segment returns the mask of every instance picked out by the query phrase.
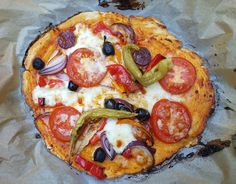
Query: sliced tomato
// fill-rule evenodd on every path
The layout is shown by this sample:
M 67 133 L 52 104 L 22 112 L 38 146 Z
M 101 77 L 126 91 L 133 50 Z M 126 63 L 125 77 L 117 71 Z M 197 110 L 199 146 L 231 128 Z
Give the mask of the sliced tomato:
M 79 119 L 80 113 L 79 111 L 72 107 L 59 107 L 52 111 L 52 112 L 49 119 L 49 123 L 51 130 L 53 134 L 58 140 L 63 141 L 65 142 L 70 141 L 70 133 L 74 125 L 77 121 Z
M 118 85 L 123 87 L 127 92 L 134 92 L 140 90 L 140 88 L 138 84 L 133 81 L 131 76 L 128 72 L 122 65 L 118 64 L 115 64 L 107 66 L 108 71 L 114 80 Z
M 183 58 L 177 57 L 173 57 L 172 60 L 174 66 L 173 67 L 165 76 L 164 78 L 163 78 L 159 81 L 162 87 L 167 91 L 173 94 L 180 94 L 185 92 L 189 90 L 193 85 L 196 79 L 196 72 L 195 68 L 190 62 Z
M 106 74 L 106 69 L 104 66 L 104 71 L 101 67 L 101 63 L 95 60 L 93 52 L 91 50 L 84 48 L 79 48 L 70 55 L 68 60 L 66 70 L 67 68 L 67 73 L 70 78 L 73 82 L 79 86 L 84 87 L 92 87 L 98 85 L 105 76 Z M 84 59 L 87 58 L 89 59 Z
M 106 25 L 101 21 L 97 23 L 96 23 L 93 29 L 93 33 L 96 34 L 102 31 L 104 31 L 112 35 L 116 36 L 116 33 L 114 32 Z
M 162 60 L 166 58 L 160 54 L 157 54 L 151 61 L 147 67 L 145 71 L 146 72 L 148 72 L 150 70 L 157 64 Z
M 83 158 L 79 155 L 78 154 L 75 160 L 76 163 L 78 164 L 84 169 L 90 173 L 94 176 L 98 178 L 99 179 L 105 179 L 106 177 L 106 176 L 104 172 L 104 168 L 101 167 Z
M 189 131 L 190 130 L 192 121 L 190 113 L 185 105 L 181 103 L 173 101 L 170 101 L 166 99 L 162 99 L 155 104 L 152 110 L 150 122 L 153 132 L 157 139 L 158 139 L 166 143 L 175 143 L 181 140 L 187 136 Z

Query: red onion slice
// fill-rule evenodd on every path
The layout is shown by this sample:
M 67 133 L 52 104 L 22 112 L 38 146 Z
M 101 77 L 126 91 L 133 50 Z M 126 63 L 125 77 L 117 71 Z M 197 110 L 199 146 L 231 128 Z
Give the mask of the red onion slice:
M 130 111 L 131 112 L 135 111 L 134 110 L 134 106 L 128 102 L 122 99 L 118 98 L 114 98 L 114 99 L 116 103 L 120 103 L 126 106 Z
M 116 153 L 112 146 L 109 142 L 106 135 L 106 132 L 105 131 L 101 133 L 100 137 L 101 141 L 101 144 L 106 153 L 110 160 L 113 160 L 116 154 Z
M 65 81 L 69 81 L 70 80 L 68 75 L 65 73 L 61 73 L 63 72 L 56 74 L 56 76 L 57 78 L 62 80 Z
M 135 41 L 135 33 L 132 27 L 129 26 L 125 24 L 121 23 L 113 23 L 111 27 L 114 32 L 117 32 L 123 35 L 124 36 L 122 33 L 123 32 L 125 32 L 128 38 L 127 41 L 129 43 L 134 43 Z
M 49 75 L 57 73 L 64 69 L 66 65 L 67 61 L 67 56 L 63 54 L 59 56 L 57 56 L 54 58 L 53 59 L 46 67 L 39 71 L 39 74 L 42 75 Z
M 38 102 L 39 106 L 44 106 L 45 104 L 45 98 L 38 98 Z
M 129 143 L 126 147 L 123 152 L 127 151 L 126 150 L 131 148 L 132 150 L 132 147 L 139 147 L 137 146 L 142 147 L 146 149 L 153 155 L 156 151 L 155 149 L 150 147 L 145 143 L 141 141 L 137 140 L 135 141 L 133 141 Z

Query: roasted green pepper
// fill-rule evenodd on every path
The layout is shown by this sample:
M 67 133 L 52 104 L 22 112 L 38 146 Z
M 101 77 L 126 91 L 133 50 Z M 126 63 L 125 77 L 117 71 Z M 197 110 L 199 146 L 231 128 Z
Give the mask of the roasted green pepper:
M 164 77 L 167 72 L 171 69 L 172 65 L 172 63 L 170 59 L 165 59 L 161 61 L 150 70 L 144 74 L 142 74 L 142 73 L 136 64 L 133 58 L 131 51 L 134 50 L 139 50 L 139 48 L 137 45 L 133 44 L 127 44 L 127 45 L 123 47 L 122 52 L 123 50 L 123 57 L 124 63 L 126 68 L 138 82 L 144 86 L 146 86 L 150 85 Z
M 100 108 L 96 108 L 85 112 L 81 114 L 81 115 L 78 121 L 75 126 L 72 130 L 71 137 L 70 145 L 69 158 L 69 162 L 72 152 L 73 147 L 74 149 L 74 145 L 78 137 L 78 133 L 77 133 L 80 127 L 85 124 L 87 119 L 92 120 L 99 118 L 129 118 L 134 117 L 138 114 L 134 113 L 132 113 L 130 112 L 117 110 Z

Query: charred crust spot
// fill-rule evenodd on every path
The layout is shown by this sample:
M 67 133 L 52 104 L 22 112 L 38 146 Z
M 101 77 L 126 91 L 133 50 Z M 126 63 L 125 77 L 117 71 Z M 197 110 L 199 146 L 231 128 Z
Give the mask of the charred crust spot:
M 99 0 L 98 3 L 98 5 L 104 8 L 105 8 L 109 7 L 109 3 L 104 0 Z
M 205 145 L 204 146 L 204 147 L 199 150 L 197 154 L 200 156 L 205 157 L 209 156 L 224 149 L 225 147 L 229 147 L 231 143 L 232 142 L 228 140 L 224 141 L 219 140 L 221 139 L 215 139 L 217 140 L 213 140 L 209 142 Z
M 216 145 L 209 145 L 201 149 L 198 153 L 199 156 L 206 157 L 215 153 L 216 152 L 220 151 L 224 148 L 223 147 Z
M 233 111 L 236 111 L 230 107 L 227 106 L 223 108 L 226 110 Z
M 195 94 L 198 94 L 199 91 L 197 90 L 195 90 Z
M 196 153 L 192 152 L 188 154 L 187 153 L 186 158 L 192 158 L 195 154 Z
M 215 110 L 215 107 L 214 107 L 210 109 L 209 116 L 213 114 Z
M 36 139 L 40 139 L 41 137 L 42 136 L 38 133 L 35 133 L 35 137 Z
M 117 4 L 114 6 L 116 7 L 120 10 L 135 10 L 144 9 L 145 7 L 145 2 L 140 2 L 136 0 L 110 0 L 112 1 L 104 0 L 98 0 L 98 5 L 103 7 L 104 8 L 108 7 L 109 5 L 109 3 L 113 3 Z
M 172 40 L 171 39 L 165 38 L 165 40 L 171 43 L 172 43 Z

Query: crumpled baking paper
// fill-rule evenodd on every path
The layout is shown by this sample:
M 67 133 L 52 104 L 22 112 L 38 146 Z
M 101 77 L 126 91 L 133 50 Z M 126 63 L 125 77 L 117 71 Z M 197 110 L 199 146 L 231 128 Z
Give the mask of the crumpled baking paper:
M 184 47 L 191 48 L 205 58 L 208 67 L 217 92 L 217 105 L 215 111 L 209 120 L 206 128 L 202 136 L 204 141 L 217 138 L 228 139 L 236 132 L 236 38 L 236 0 L 165 0 L 152 0 L 146 1 L 146 7 L 142 10 L 133 10 L 121 11 L 111 6 L 105 8 L 98 6 L 98 0 L 74 0 L 70 1 L 62 0 L 0 0 L 0 7 L 0 184 L 7 184 L 20 183 L 24 184 L 59 183 L 82 184 L 105 183 L 120 183 L 175 184 L 204 184 L 236 183 L 236 151 L 232 146 L 207 158 L 197 158 L 179 163 L 170 168 L 163 169 L 154 174 L 142 175 L 135 177 L 127 177 L 111 180 L 100 181 L 83 173 L 78 173 L 70 169 L 65 163 L 49 153 L 45 147 L 42 140 L 35 138 L 36 130 L 30 110 L 25 103 L 21 92 L 22 64 L 23 57 L 30 42 L 51 23 L 56 24 L 80 11 L 113 11 L 128 15 L 134 15 L 153 16 L 163 21 L 171 32 L 184 43 Z

